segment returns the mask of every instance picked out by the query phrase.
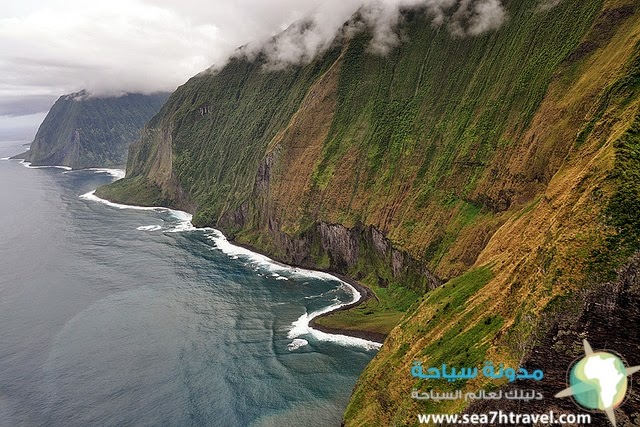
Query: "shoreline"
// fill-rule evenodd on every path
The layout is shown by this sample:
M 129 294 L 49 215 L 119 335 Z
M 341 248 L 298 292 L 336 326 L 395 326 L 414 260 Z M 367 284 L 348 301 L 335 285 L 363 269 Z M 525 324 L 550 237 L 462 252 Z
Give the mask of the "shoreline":
M 286 263 L 263 251 L 248 244 L 239 242 L 232 237 L 227 237 L 228 241 L 232 244 L 269 258 L 275 262 L 285 267 L 298 268 L 329 274 L 346 283 L 356 289 L 360 296 L 358 300 L 317 316 L 310 320 L 309 325 L 312 328 L 324 333 L 338 335 L 342 335 L 374 342 L 382 345 L 387 335 L 379 333 L 360 330 L 355 330 L 340 328 L 332 328 L 317 324 L 318 319 L 324 318 L 336 313 L 349 310 L 362 304 L 372 298 L 378 299 L 372 290 L 365 285 L 345 275 L 330 270 L 314 268 L 290 263 Z M 224 230 L 217 229 L 224 234 Z
M 303 266 L 285 262 L 251 245 L 239 242 L 235 238 L 230 232 L 228 236 L 222 228 L 213 228 L 221 233 L 230 244 L 268 258 L 273 262 L 285 268 L 296 268 L 328 274 L 334 277 L 355 289 L 360 296 L 358 300 L 336 308 L 325 313 L 320 314 L 309 321 L 309 327 L 323 333 L 333 335 L 339 335 L 369 341 L 380 346 L 384 341 L 387 335 L 374 332 L 327 327 L 317 324 L 316 320 L 322 318 L 329 316 L 334 313 L 348 310 L 358 306 L 372 298 L 377 298 L 370 288 L 355 280 L 340 273 L 334 272 L 329 270 Z M 95 196 L 96 189 L 91 193 L 94 197 L 111 204 L 126 206 L 136 209 L 136 205 L 128 205 L 115 202 Z M 140 207 L 148 209 L 166 209 L 184 212 L 189 215 L 193 215 L 192 213 L 168 207 L 156 206 L 154 207 Z
M 378 299 L 370 288 L 349 277 L 338 273 L 327 271 L 329 274 L 333 275 L 357 289 L 361 296 L 359 300 L 350 304 L 343 306 L 329 312 L 321 314 L 310 321 L 310 326 L 325 333 L 347 335 L 372 341 L 383 344 L 387 336 L 386 334 L 361 330 L 355 330 L 340 328 L 334 328 L 321 325 L 317 323 L 317 320 L 339 312 L 346 311 L 355 308 L 373 298 Z
M 358 338 L 379 344 L 383 344 L 387 336 L 381 333 L 357 330 L 337 328 L 332 328 L 318 324 L 317 320 L 342 311 L 346 311 L 356 307 L 372 298 L 377 298 L 371 289 L 356 280 L 342 274 L 334 271 L 286 263 L 265 252 L 246 243 L 239 242 L 232 236 L 228 236 L 219 228 L 216 229 L 226 236 L 228 241 L 232 244 L 264 256 L 270 258 L 274 262 L 284 267 L 298 268 L 315 271 L 332 275 L 339 280 L 353 287 L 361 295 L 358 300 L 321 314 L 315 317 L 309 321 L 309 327 L 328 334 L 337 335 L 343 335 L 354 338 Z
M 64 169 L 71 172 L 82 171 L 100 171 L 104 172 L 111 171 L 122 171 L 123 175 L 112 175 L 116 178 L 120 179 L 124 178 L 124 176 L 126 165 L 100 166 L 85 166 L 77 168 L 67 165 L 41 164 L 35 164 L 32 162 L 27 160 L 27 156 L 30 152 L 27 151 L 14 155 L 2 158 L 2 160 L 14 160 L 18 161 L 27 167 L 34 169 L 53 168 Z M 31 143 L 25 144 L 30 145 Z

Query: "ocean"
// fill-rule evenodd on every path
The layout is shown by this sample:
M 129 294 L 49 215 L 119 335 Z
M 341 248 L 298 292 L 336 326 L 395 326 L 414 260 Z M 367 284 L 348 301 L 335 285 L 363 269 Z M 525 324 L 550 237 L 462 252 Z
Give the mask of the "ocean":
M 0 427 L 39 426 L 139 426 L 314 427 L 338 426 L 357 378 L 374 355 L 378 346 L 363 340 L 325 334 L 308 328 L 309 318 L 357 298 L 357 291 L 330 275 L 282 266 L 263 256 L 232 245 L 215 229 L 194 229 L 187 213 L 165 209 L 139 209 L 106 203 L 93 196 L 92 191 L 123 173 L 116 170 L 90 170 L 72 171 L 61 168 L 30 168 L 22 162 L 4 159 L 25 149 L 17 142 L 0 142 L 0 275 Z

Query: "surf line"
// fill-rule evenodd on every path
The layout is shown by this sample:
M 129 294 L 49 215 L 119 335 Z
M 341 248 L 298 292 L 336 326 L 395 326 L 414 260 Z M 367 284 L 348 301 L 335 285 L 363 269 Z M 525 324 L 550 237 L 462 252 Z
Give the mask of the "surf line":
M 116 180 L 121 179 L 125 177 L 125 170 L 121 169 L 111 168 L 91 168 L 73 169 L 72 167 L 61 165 L 34 165 L 30 162 L 23 159 L 14 159 L 19 161 L 19 163 L 25 167 L 31 169 L 59 169 L 64 170 L 63 174 L 66 174 L 81 171 L 90 171 L 102 173 L 105 173 L 111 176 Z M 0 160 L 12 160 L 12 157 L 1 158 Z
M 300 338 L 306 335 L 312 335 L 317 341 L 333 342 L 345 346 L 352 346 L 359 347 L 369 350 L 376 350 L 380 348 L 382 343 L 357 337 L 321 331 L 311 326 L 314 319 L 359 303 L 363 300 L 363 295 L 351 284 L 334 275 L 329 273 L 290 266 L 276 261 L 263 254 L 257 253 L 247 248 L 233 244 L 217 229 L 207 229 L 212 233 L 207 237 L 213 241 L 217 249 L 234 259 L 241 257 L 247 259 L 255 266 L 261 267 L 269 271 L 276 280 L 283 278 L 280 273 L 285 274 L 289 277 L 302 279 L 307 278 L 314 278 L 327 281 L 334 281 L 340 283 L 340 287 L 352 295 L 352 300 L 348 302 L 338 302 L 325 308 L 310 313 L 306 312 L 293 322 L 287 336 L 293 340 L 289 347 L 291 351 L 304 346 L 309 342 Z
M 33 166 L 31 162 L 25 161 L 23 158 L 21 161 L 20 159 L 20 164 L 27 168 L 32 169 L 61 169 L 67 171 L 71 171 L 72 169 L 71 167 L 59 165 L 49 165 Z
M 337 281 L 341 287 L 352 295 L 352 302 L 338 302 L 326 308 L 310 313 L 305 313 L 292 323 L 287 337 L 293 340 L 289 346 L 289 350 L 295 350 L 308 344 L 307 340 L 301 339 L 302 336 L 311 335 L 318 341 L 331 342 L 345 346 L 357 347 L 369 350 L 377 350 L 383 345 L 378 342 L 346 335 L 323 332 L 311 326 L 311 322 L 318 317 L 323 316 L 347 306 L 355 305 L 362 300 L 363 296 L 354 286 L 339 278 L 329 273 L 305 269 L 286 265 L 278 262 L 266 256 L 229 242 L 221 231 L 211 228 L 195 228 L 192 223 L 192 215 L 186 212 L 163 207 L 147 207 L 115 203 L 98 197 L 95 190 L 79 196 L 83 199 L 103 204 L 118 209 L 128 209 L 161 212 L 167 212 L 181 221 L 179 226 L 167 232 L 178 232 L 199 230 L 209 232 L 208 239 L 212 241 L 217 249 L 232 258 L 236 259 L 241 256 L 257 266 L 262 267 L 271 272 L 276 279 L 283 277 L 277 272 L 286 273 L 289 277 L 314 278 L 330 281 Z

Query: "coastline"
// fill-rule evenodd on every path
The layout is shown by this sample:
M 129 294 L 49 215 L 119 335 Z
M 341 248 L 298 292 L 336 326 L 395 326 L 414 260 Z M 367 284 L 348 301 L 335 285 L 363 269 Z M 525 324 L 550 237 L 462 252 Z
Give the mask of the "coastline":
M 55 169 L 62 169 L 66 173 L 84 171 L 102 172 L 111 175 L 116 181 L 125 177 L 125 166 L 123 165 L 111 167 L 102 167 L 98 166 L 92 167 L 74 168 L 64 165 L 57 165 L 35 164 L 26 160 L 25 156 L 29 152 L 25 152 L 13 156 L 5 157 L 0 160 L 10 161 L 15 160 L 25 167 L 31 169 L 46 169 L 50 168 Z
M 364 339 L 382 344 L 386 338 L 386 334 L 379 333 L 361 330 L 353 330 L 341 328 L 332 328 L 318 324 L 317 320 L 339 312 L 346 311 L 357 307 L 370 299 L 378 299 L 370 288 L 353 279 L 338 273 L 328 271 L 326 272 L 333 275 L 357 289 L 361 293 L 361 298 L 355 302 L 338 308 L 327 313 L 324 313 L 311 320 L 310 325 L 313 328 L 326 333 L 346 335 Z
M 326 312 L 318 315 L 309 321 L 309 327 L 319 332 L 331 335 L 339 335 L 368 341 L 379 346 L 382 345 L 386 337 L 385 334 L 372 332 L 328 327 L 319 325 L 316 320 L 330 315 L 334 313 L 351 309 L 358 306 L 372 298 L 377 298 L 370 288 L 357 281 L 342 274 L 328 270 L 302 266 L 283 262 L 272 255 L 250 245 L 236 241 L 232 234 L 229 238 L 225 233 L 223 229 L 217 228 L 216 230 L 220 232 L 230 244 L 268 258 L 274 263 L 286 268 L 296 268 L 323 273 L 330 275 L 350 286 L 359 294 L 358 300 L 341 306 Z M 96 190 L 91 192 L 91 197 L 117 207 L 124 207 L 144 209 L 167 209 L 192 215 L 192 213 L 161 206 L 147 207 L 132 205 L 128 205 L 101 198 L 95 195 Z
M 317 320 L 329 316 L 338 312 L 346 311 L 357 307 L 372 298 L 377 298 L 372 290 L 365 285 L 347 276 L 330 270 L 313 268 L 292 264 L 286 263 L 276 258 L 271 254 L 265 252 L 248 244 L 239 242 L 232 238 L 228 237 L 229 242 L 252 252 L 268 257 L 277 263 L 285 267 L 298 268 L 317 271 L 331 275 L 353 287 L 361 295 L 358 300 L 325 313 L 323 313 L 311 319 L 309 326 L 314 329 L 329 334 L 343 335 L 383 344 L 386 337 L 385 334 L 361 330 L 356 330 L 326 327 L 317 323 Z M 220 230 L 223 234 L 225 230 Z

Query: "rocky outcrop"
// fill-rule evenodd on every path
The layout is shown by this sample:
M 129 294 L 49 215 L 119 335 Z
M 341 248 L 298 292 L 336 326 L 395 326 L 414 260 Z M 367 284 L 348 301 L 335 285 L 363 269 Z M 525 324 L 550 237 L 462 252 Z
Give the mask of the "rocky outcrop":
M 392 242 L 373 226 L 364 226 L 360 224 L 350 229 L 340 224 L 318 223 L 298 236 L 291 236 L 281 230 L 278 220 L 267 217 L 265 227 L 271 242 L 268 253 L 280 261 L 292 265 L 308 268 L 325 270 L 361 279 L 370 274 L 375 274 L 377 278 L 377 285 L 384 288 L 394 285 L 400 285 L 421 294 L 442 285 L 443 281 L 428 270 L 423 261 L 415 259 L 405 251 L 393 247 Z M 229 234 L 231 240 L 235 240 L 236 236 L 226 230 L 238 229 L 247 219 L 247 207 L 243 206 L 240 210 L 225 218 L 225 226 L 220 227 Z M 241 244 L 251 244 L 240 239 Z

